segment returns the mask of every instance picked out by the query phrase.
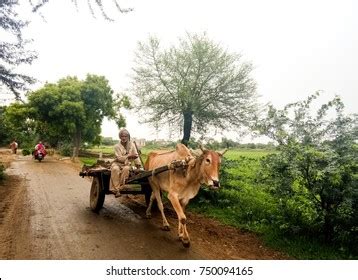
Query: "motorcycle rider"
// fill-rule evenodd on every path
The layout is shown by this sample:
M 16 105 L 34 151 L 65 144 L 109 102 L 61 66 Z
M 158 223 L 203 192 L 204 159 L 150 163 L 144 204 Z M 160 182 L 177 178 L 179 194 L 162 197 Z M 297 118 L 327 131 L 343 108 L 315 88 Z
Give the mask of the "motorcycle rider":
M 43 158 L 46 154 L 46 152 L 45 147 L 42 142 L 43 141 L 39 141 L 39 142 L 40 143 L 36 144 L 34 153 L 35 159 L 38 152 L 41 152 L 43 154 Z

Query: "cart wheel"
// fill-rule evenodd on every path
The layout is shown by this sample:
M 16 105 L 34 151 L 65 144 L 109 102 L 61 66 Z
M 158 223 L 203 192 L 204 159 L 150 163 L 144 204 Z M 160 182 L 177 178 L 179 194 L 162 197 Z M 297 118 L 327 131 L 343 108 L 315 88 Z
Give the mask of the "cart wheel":
M 103 206 L 105 198 L 105 193 L 101 185 L 100 180 L 98 177 L 93 177 L 90 194 L 90 206 L 91 210 L 97 213 L 99 212 L 99 211 Z

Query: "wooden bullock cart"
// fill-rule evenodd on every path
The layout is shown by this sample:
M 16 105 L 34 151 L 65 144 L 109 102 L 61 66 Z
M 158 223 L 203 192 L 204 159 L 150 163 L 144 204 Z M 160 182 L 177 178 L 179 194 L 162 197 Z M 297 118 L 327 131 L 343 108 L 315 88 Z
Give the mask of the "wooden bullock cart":
M 92 182 L 90 192 L 90 207 L 92 211 L 97 212 L 102 208 L 105 200 L 105 195 L 115 194 L 109 190 L 109 185 L 111 172 L 108 162 L 107 164 L 91 166 L 84 166 L 82 170 L 79 174 L 82 178 L 86 176 L 92 177 Z M 151 193 L 152 191 L 149 183 L 148 178 L 153 175 L 170 170 L 173 170 L 179 168 L 186 168 L 186 162 L 182 160 L 176 160 L 167 165 L 151 170 L 147 171 L 138 169 L 130 170 L 129 178 L 125 181 L 125 187 L 119 192 L 122 194 L 142 194 L 145 196 L 145 200 L 148 206 L 150 199 Z

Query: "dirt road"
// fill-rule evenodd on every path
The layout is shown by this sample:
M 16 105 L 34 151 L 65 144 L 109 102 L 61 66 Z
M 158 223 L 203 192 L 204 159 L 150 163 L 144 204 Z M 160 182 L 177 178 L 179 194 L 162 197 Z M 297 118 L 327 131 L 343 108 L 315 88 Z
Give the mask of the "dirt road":
M 98 215 L 89 210 L 89 192 L 91 183 L 89 179 L 78 176 L 80 165 L 48 156 L 42 163 L 33 160 L 30 156 L 14 155 L 8 155 L 6 151 L 1 151 L 0 155 L 11 157 L 11 163 L 7 170 L 8 180 L 0 186 L 0 259 L 185 259 L 286 259 L 284 255 L 263 246 L 256 236 L 233 228 L 221 225 L 217 222 L 197 215 L 189 214 L 188 228 L 191 235 L 192 245 L 189 249 L 183 248 L 176 236 L 176 221 L 174 213 L 168 209 L 169 222 L 172 228 L 170 232 L 160 231 L 161 219 L 159 213 L 154 212 L 151 220 L 145 219 L 145 206 L 143 197 L 124 197 L 116 198 L 110 194 L 106 196 L 104 207 Z

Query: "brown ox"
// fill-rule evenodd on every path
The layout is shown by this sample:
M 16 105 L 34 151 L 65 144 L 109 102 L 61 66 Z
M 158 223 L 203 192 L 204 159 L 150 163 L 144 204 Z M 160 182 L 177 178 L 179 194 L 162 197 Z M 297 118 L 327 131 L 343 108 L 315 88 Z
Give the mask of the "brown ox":
M 145 170 L 151 170 L 169 164 L 174 160 L 185 160 L 188 164 L 187 168 L 182 168 L 171 170 L 158 174 L 154 175 L 149 179 L 153 192 L 146 213 L 147 217 L 151 218 L 151 207 L 155 198 L 157 201 L 158 207 L 161 213 L 163 221 L 163 230 L 169 230 L 169 224 L 164 213 L 160 192 L 162 190 L 168 192 L 168 198 L 177 214 L 178 220 L 178 235 L 185 248 L 190 246 L 190 239 L 187 231 L 186 224 L 185 208 L 189 201 L 198 194 L 201 183 L 213 188 L 219 188 L 219 170 L 222 156 L 224 152 L 221 153 L 201 148 L 202 152 L 200 156 L 194 157 L 188 148 L 182 144 L 178 144 L 175 151 L 163 153 L 157 153 L 153 152 L 149 154 L 145 166 Z

